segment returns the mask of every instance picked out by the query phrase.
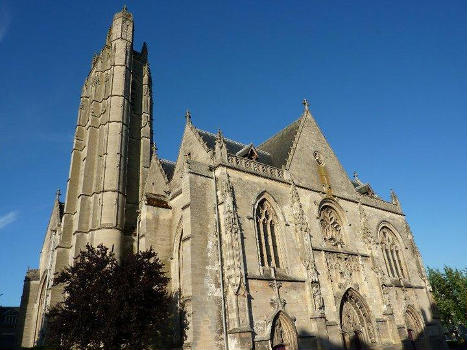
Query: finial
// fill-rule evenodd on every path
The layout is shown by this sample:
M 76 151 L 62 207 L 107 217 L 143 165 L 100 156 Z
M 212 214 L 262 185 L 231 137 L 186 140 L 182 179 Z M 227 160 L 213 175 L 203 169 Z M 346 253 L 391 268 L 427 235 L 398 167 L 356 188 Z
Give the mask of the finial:
M 393 189 L 390 189 L 391 201 L 394 205 L 400 205 L 399 199 L 398 198 L 396 194 Z
M 154 156 L 157 152 L 157 147 L 155 142 L 153 142 L 152 145 L 152 153 Z
M 56 191 L 56 199 L 59 201 L 60 200 L 61 192 L 59 187 Z
M 122 11 L 127 12 L 127 6 L 128 5 L 124 4 L 122 10 Z
M 223 134 L 220 128 L 219 127 L 217 134 L 217 139 L 218 139 L 220 140 L 224 138 Z
M 308 112 L 309 110 L 309 103 L 307 99 L 305 99 L 307 98 L 303 99 L 302 103 L 304 106 L 305 112 Z
M 358 179 L 358 175 L 357 171 L 354 171 L 353 174 L 354 179 L 358 180 L 356 179 Z
M 189 110 L 190 109 L 187 109 L 185 115 L 185 117 L 187 121 L 191 121 L 191 114 Z

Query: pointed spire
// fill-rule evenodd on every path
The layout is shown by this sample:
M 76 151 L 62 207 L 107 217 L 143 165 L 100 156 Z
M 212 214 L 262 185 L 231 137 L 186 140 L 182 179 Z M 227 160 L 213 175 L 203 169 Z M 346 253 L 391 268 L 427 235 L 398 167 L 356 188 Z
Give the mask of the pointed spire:
M 187 122 L 191 122 L 191 114 L 188 108 L 185 113 L 185 118 Z
M 227 149 L 226 151 L 224 136 L 221 130 L 219 128 L 216 136 L 215 151 L 215 156 L 218 161 L 227 161 Z
M 122 8 L 122 12 L 128 12 L 127 7 L 127 6 L 125 3 Z
M 143 57 L 147 57 L 148 51 L 147 47 L 147 43 L 145 42 L 143 42 L 142 49 L 141 48 L 141 53 Z
M 304 112 L 307 113 L 309 112 L 309 102 L 305 97 L 302 102 L 302 103 L 304 106 Z
M 220 128 L 219 128 L 217 133 L 217 137 L 216 139 L 220 141 L 223 141 L 224 139 L 223 133 L 222 132 Z
M 390 190 L 391 200 L 392 204 L 396 205 L 396 206 L 400 207 L 400 203 L 398 198 L 396 194 L 393 189 Z

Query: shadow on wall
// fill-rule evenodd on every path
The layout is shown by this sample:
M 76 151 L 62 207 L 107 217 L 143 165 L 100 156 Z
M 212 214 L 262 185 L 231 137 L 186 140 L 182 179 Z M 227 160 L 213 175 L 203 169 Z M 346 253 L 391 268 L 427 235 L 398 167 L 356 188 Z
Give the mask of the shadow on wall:
M 342 343 L 337 343 L 321 337 L 299 337 L 298 350 L 311 350 L 316 349 L 325 350 L 323 349 L 332 350 L 435 350 L 442 349 L 446 350 L 452 348 L 447 346 L 446 342 L 440 337 L 427 337 L 423 334 L 422 334 L 415 338 L 411 338 L 411 336 L 401 339 L 399 344 L 369 343 L 366 341 L 357 332 L 351 335 L 342 335 Z M 296 350 L 293 348 L 288 346 L 288 344 L 280 344 L 268 348 L 274 350 Z M 455 347 L 455 350 L 466 349 L 465 343 L 461 346 Z

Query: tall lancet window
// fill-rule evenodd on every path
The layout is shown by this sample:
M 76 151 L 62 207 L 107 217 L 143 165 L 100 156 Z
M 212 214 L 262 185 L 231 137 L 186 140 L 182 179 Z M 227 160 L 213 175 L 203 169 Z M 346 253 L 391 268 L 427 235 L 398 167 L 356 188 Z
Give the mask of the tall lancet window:
M 390 277 L 397 278 L 403 278 L 407 277 L 406 270 L 405 272 L 403 258 L 397 238 L 392 230 L 386 226 L 385 226 L 380 229 L 381 246 L 383 255 L 387 269 L 387 272 Z
M 256 220 L 260 261 L 261 266 L 270 267 L 274 267 L 281 268 L 276 234 L 277 236 L 278 223 L 277 216 L 271 205 L 266 199 L 262 199 L 258 204 L 256 211 Z

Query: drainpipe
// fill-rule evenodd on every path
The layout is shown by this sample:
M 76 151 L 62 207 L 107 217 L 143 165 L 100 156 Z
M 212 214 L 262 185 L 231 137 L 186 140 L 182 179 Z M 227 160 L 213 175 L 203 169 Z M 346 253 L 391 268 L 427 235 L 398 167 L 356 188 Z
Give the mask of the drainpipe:
M 218 240 L 218 253 L 220 272 L 220 281 L 222 301 L 222 317 L 223 321 L 224 343 L 224 349 L 227 350 L 229 349 L 228 342 L 227 330 L 226 315 L 225 301 L 224 292 L 223 269 L 222 262 L 222 251 L 220 230 L 219 213 L 218 209 L 217 188 L 217 183 L 215 173 L 215 169 L 213 166 L 211 169 L 212 171 L 214 182 L 215 209 L 216 213 L 216 232 Z

